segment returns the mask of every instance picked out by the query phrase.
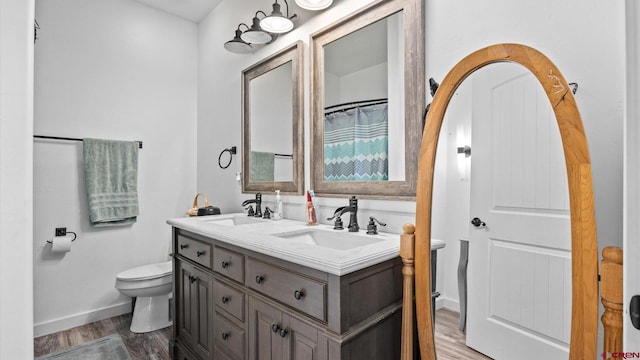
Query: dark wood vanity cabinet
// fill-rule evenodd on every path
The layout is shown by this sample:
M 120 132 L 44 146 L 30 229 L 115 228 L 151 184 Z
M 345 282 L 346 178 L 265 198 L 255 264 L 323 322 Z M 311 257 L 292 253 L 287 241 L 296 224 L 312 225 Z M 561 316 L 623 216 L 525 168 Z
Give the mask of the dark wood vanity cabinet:
M 175 312 L 174 337 L 188 347 L 202 359 L 210 359 L 213 349 L 212 333 L 213 315 L 213 305 L 212 301 L 213 287 L 213 275 L 185 261 L 175 258 L 174 284 L 175 288 L 174 296 Z
M 402 282 L 401 261 L 398 257 L 340 277 L 235 246 L 174 227 L 174 335 L 170 346 L 174 359 L 185 360 L 264 360 L 383 360 L 398 359 L 400 354 Z

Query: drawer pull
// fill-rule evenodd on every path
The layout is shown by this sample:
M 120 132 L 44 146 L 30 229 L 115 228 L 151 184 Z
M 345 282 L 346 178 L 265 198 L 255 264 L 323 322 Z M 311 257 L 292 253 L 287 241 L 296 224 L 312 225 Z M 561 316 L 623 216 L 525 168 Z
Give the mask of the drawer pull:
M 274 333 L 278 333 L 280 329 L 280 326 L 278 324 L 274 323 L 271 326 L 271 328 Z
M 194 276 L 189 275 L 189 278 L 188 276 L 190 283 L 193 283 L 198 279 Z
M 264 280 L 264 277 L 261 275 L 257 275 L 259 276 L 256 276 L 255 280 L 257 284 L 261 284 Z
M 288 332 L 288 330 L 283 328 L 284 329 L 280 329 L 279 333 L 282 338 L 285 338 L 287 336 Z
M 205 253 L 204 249 L 203 251 L 198 251 L 196 252 L 196 256 L 199 257 L 205 254 Z
M 224 295 L 221 299 L 221 301 L 223 304 L 227 304 L 229 301 L 230 300 L 229 297 L 225 296 Z
M 231 264 L 227 261 L 222 261 L 221 265 L 223 269 L 225 269 L 229 267 L 230 265 Z
M 188 248 L 188 244 L 180 244 L 179 246 L 181 250 L 187 248 Z
M 297 290 L 294 292 L 294 296 L 296 300 L 301 300 L 304 296 L 304 292 L 301 290 Z
M 227 332 L 223 332 L 221 335 L 221 338 L 226 341 L 229 337 L 231 335 Z

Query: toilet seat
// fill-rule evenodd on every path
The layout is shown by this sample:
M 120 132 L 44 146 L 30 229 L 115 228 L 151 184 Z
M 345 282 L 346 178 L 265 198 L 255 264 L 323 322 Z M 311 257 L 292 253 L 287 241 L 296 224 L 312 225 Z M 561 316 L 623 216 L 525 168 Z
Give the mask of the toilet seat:
M 160 278 L 166 276 L 171 276 L 172 272 L 172 261 L 167 262 L 145 265 L 137 267 L 124 271 L 120 273 L 116 276 L 117 280 L 122 281 L 135 281 L 148 280 Z

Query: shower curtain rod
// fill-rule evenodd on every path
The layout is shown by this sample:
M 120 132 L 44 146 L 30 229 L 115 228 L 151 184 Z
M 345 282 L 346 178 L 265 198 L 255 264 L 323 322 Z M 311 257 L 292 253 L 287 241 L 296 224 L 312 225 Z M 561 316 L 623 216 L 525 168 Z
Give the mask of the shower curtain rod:
M 36 138 L 48 139 L 59 140 L 78 141 L 82 142 L 84 140 L 80 138 L 63 137 L 49 136 L 37 135 L 33 135 L 35 139 Z M 138 146 L 141 150 L 143 147 L 143 142 L 141 141 L 136 141 L 138 144 Z
M 375 99 L 359 101 L 343 103 L 327 107 L 326 106 L 324 115 L 329 115 L 334 113 L 341 112 L 353 109 L 362 106 L 370 106 L 388 103 L 388 99 L 383 98 L 381 99 Z M 330 111 L 325 111 L 331 109 L 340 108 L 340 107 L 344 107 L 337 110 Z

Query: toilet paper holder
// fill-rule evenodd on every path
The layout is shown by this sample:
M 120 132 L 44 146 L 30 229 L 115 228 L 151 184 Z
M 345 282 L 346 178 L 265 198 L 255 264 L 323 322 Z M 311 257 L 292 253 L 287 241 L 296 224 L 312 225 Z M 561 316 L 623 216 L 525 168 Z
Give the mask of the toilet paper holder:
M 71 240 L 72 242 L 76 240 L 77 236 L 77 234 L 76 233 L 71 231 L 67 231 L 67 233 L 70 233 L 74 235 L 72 236 L 74 236 L 72 240 Z M 47 240 L 46 242 L 50 244 L 53 244 L 52 240 Z

